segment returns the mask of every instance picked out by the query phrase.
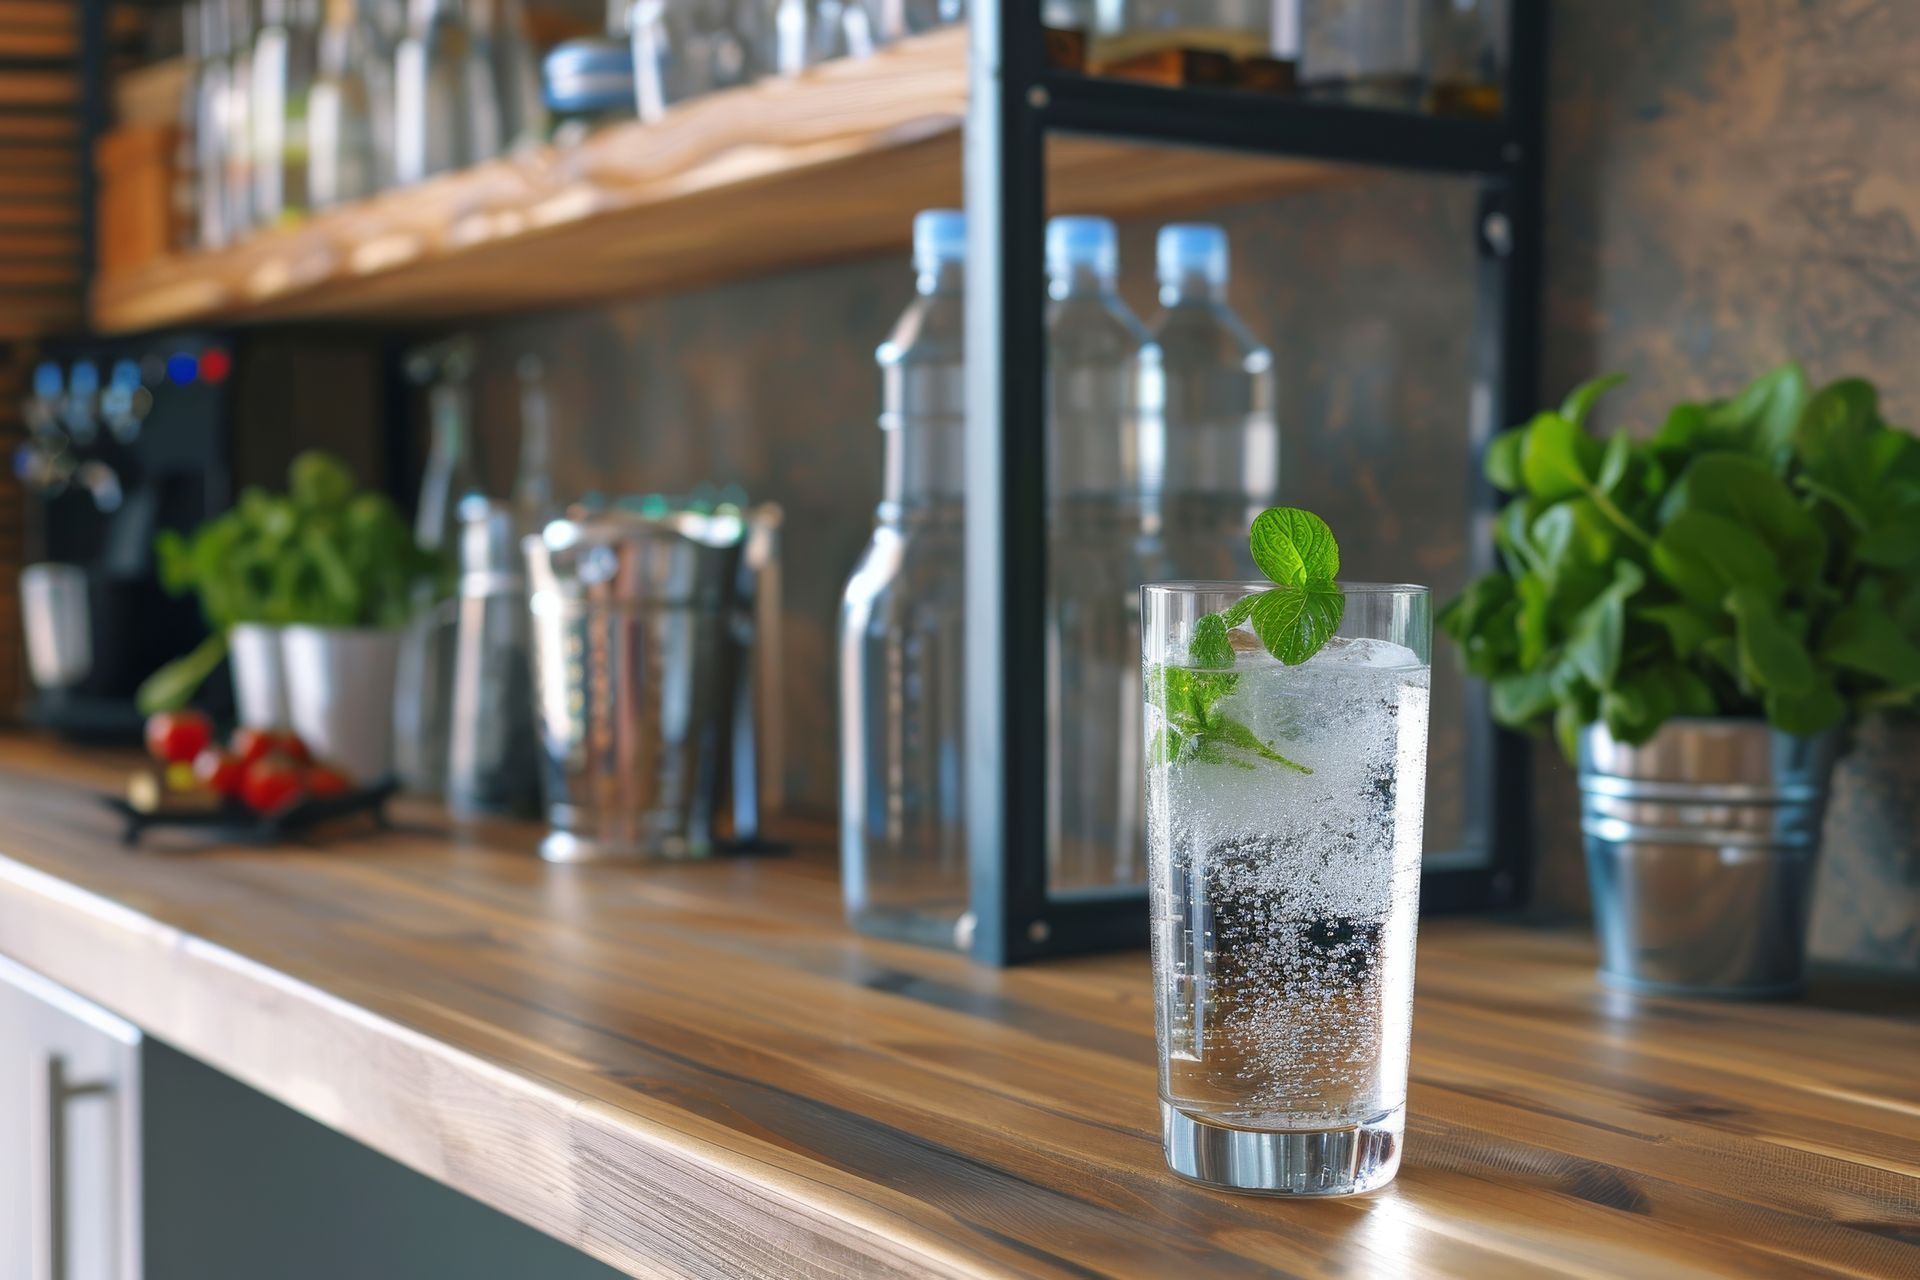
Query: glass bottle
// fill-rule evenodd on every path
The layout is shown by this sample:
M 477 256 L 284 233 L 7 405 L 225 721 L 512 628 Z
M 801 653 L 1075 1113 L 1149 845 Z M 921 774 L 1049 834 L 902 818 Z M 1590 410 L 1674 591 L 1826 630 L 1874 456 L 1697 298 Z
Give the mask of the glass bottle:
M 1496 119 L 1503 111 L 1508 15 L 1507 0 L 1432 0 L 1427 107 L 1434 113 Z
M 520 0 L 468 0 L 471 27 L 497 98 L 500 135 L 498 148 L 501 152 L 538 144 L 546 135 L 547 119 L 538 63 L 528 38 L 525 10 Z
M 1301 87 L 1310 97 L 1359 105 L 1400 109 L 1417 109 L 1423 97 L 1426 65 L 1426 19 L 1429 0 L 1305 0 L 1300 73 Z
M 377 26 L 356 0 L 328 0 L 320 41 L 318 75 L 309 98 L 307 191 L 311 207 L 319 209 L 371 196 L 381 189 L 388 160 L 385 153 L 391 121 L 391 52 L 383 51 Z
M 227 0 L 227 70 L 224 99 L 221 147 L 225 177 L 223 197 L 223 220 L 228 241 L 239 238 L 254 225 L 253 138 L 251 99 L 253 89 L 252 60 L 258 10 L 254 0 Z
M 1166 576 L 1159 530 L 1141 501 L 1141 441 L 1158 421 L 1159 354 L 1147 331 L 1117 294 L 1117 241 L 1113 224 L 1104 218 L 1062 217 L 1048 225 L 1047 399 L 1050 467 L 1048 635 L 1050 890 L 1064 894 L 1143 883 L 1145 874 L 1140 755 L 1138 636 L 1138 584 Z
M 842 883 L 850 923 L 864 932 L 939 946 L 954 946 L 969 904 L 963 780 L 964 668 L 963 462 L 965 377 L 964 326 L 965 219 L 956 211 L 925 211 L 914 220 L 916 296 L 876 355 L 882 378 L 883 492 L 872 539 L 844 592 L 840 624 Z
M 758 11 L 734 0 L 701 0 L 697 3 L 682 3 L 677 0 L 634 0 L 623 18 L 631 41 L 637 112 L 643 120 L 659 119 L 673 103 L 749 82 L 768 70 L 765 24 Z
M 779 74 L 795 75 L 806 67 L 843 57 L 869 56 L 876 46 L 876 23 L 866 0 L 777 0 L 775 17 L 777 49 L 775 61 Z
M 520 385 L 521 431 L 519 454 L 512 491 L 511 504 L 517 525 L 522 531 L 536 531 L 562 512 L 554 496 L 550 459 L 551 409 L 546 386 L 543 363 L 538 356 L 527 354 L 518 361 L 517 374 Z
M 228 10 L 224 0 L 202 0 L 196 12 L 200 34 L 201 59 L 194 81 L 194 175 L 196 188 L 197 244 L 206 249 L 226 244 L 231 234 L 226 218 L 227 208 L 226 117 L 229 106 Z
M 1158 235 L 1156 264 L 1162 310 L 1151 332 L 1160 352 L 1162 429 L 1143 433 L 1143 490 L 1157 496 L 1169 574 L 1182 579 L 1245 580 L 1256 575 L 1244 535 L 1255 515 L 1277 501 L 1280 464 L 1273 357 L 1228 305 L 1229 248 L 1223 229 L 1207 224 L 1176 224 L 1163 227 Z
M 1090 65 L 1098 71 L 1167 51 L 1194 51 L 1223 55 L 1230 58 L 1265 56 L 1272 46 L 1272 0 L 1096 0 L 1094 35 L 1087 53 Z
M 397 182 L 412 183 L 441 172 L 462 168 L 499 154 L 502 142 L 500 101 L 484 49 L 474 37 L 460 0 L 412 0 L 407 31 L 396 52 L 395 95 L 395 165 Z
M 176 253 L 191 249 L 200 237 L 199 206 L 199 137 L 202 130 L 199 107 L 206 58 L 200 0 L 188 0 L 180 9 L 182 57 L 189 69 L 178 106 L 176 122 L 178 131 L 173 159 L 172 212 L 169 249 Z
M 318 71 L 320 38 L 318 0 L 261 0 L 261 25 L 256 35 L 251 67 L 253 86 L 250 107 L 254 155 L 252 171 L 255 224 L 270 226 L 297 220 L 310 209 L 307 190 L 310 98 Z
M 395 770 L 406 788 L 420 794 L 438 794 L 445 788 L 457 617 L 454 601 L 437 582 L 422 585 L 415 616 L 400 653 L 395 710 Z M 483 493 L 473 450 L 469 385 L 475 355 L 470 340 L 456 339 L 413 354 L 408 368 L 415 381 L 428 384 L 430 443 L 415 516 L 415 538 L 420 546 L 451 559 L 460 532 L 460 502 L 469 495 Z

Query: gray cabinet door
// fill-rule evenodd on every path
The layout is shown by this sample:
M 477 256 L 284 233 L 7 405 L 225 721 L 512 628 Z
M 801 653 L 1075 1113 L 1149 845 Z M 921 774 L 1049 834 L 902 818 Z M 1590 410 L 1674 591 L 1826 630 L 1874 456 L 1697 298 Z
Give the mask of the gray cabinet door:
M 0 957 L 0 1280 L 138 1280 L 141 1270 L 139 1171 L 139 1030 L 17 964 Z

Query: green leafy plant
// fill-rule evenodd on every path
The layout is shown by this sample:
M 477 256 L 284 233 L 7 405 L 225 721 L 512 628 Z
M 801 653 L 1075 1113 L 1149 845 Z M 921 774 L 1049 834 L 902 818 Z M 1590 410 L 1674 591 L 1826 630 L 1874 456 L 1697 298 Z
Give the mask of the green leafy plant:
M 345 463 L 328 454 L 311 450 L 296 457 L 289 467 L 287 494 L 276 495 L 257 488 L 244 490 L 234 508 L 204 525 L 188 538 L 168 529 L 156 538 L 160 582 L 170 594 L 196 593 L 211 635 L 191 652 L 159 669 L 142 684 L 136 701 L 145 713 L 182 706 L 227 655 L 227 630 L 236 623 L 385 627 L 404 624 L 418 606 L 423 582 L 445 587 L 441 558 L 420 548 L 390 500 L 379 493 L 359 492 Z
M 1459 645 L 1468 671 L 1489 680 L 1493 713 L 1505 725 L 1533 730 L 1550 722 L 1565 753 L 1574 755 L 1580 728 L 1598 721 L 1623 742 L 1642 743 L 1674 715 L 1762 716 L 1781 730 L 1802 735 L 1829 729 L 1876 708 L 1912 707 L 1920 698 L 1920 440 L 1883 422 L 1873 386 L 1854 378 L 1813 390 L 1797 364 L 1769 371 L 1729 400 L 1678 404 L 1645 440 L 1621 431 L 1602 441 L 1586 425 L 1594 405 L 1622 376 L 1583 383 L 1560 406 L 1496 437 L 1484 457 L 1488 480 L 1514 496 L 1495 522 L 1501 568 L 1474 581 L 1440 613 L 1438 624 Z
M 1338 545 L 1325 521 L 1312 513 L 1293 508 L 1272 508 L 1253 521 L 1249 542 L 1254 561 L 1276 586 L 1243 598 L 1226 610 L 1197 618 L 1188 645 L 1189 667 L 1157 665 L 1147 673 L 1147 697 L 1161 714 L 1161 726 L 1148 750 L 1151 761 L 1162 764 L 1188 760 L 1253 768 L 1260 759 L 1307 775 L 1313 770 L 1280 754 L 1248 726 L 1219 711 L 1219 703 L 1236 690 L 1240 676 L 1233 671 L 1232 629 L 1246 623 L 1273 657 L 1290 666 L 1305 663 L 1334 635 L 1344 614 L 1345 596 L 1334 580 L 1339 564 Z

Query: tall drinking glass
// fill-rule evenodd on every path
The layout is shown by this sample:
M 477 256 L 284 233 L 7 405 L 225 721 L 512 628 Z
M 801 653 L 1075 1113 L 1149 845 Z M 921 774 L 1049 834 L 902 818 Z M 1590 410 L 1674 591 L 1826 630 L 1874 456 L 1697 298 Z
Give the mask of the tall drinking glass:
M 1196 623 L 1273 584 L 1186 582 L 1144 586 L 1142 628 L 1148 843 L 1164 1153 L 1175 1173 L 1212 1186 L 1268 1194 L 1345 1195 L 1379 1188 L 1398 1170 L 1404 1122 L 1428 736 L 1430 603 L 1424 586 L 1343 584 L 1344 612 L 1336 634 L 1306 662 L 1290 667 L 1271 657 L 1245 623 L 1229 632 L 1231 663 L 1199 667 L 1190 654 Z

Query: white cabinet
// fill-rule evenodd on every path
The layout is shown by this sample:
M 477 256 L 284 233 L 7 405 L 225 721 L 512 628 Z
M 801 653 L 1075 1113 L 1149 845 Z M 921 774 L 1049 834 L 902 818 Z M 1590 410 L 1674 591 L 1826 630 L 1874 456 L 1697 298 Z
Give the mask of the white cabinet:
M 136 1028 L 0 956 L 0 1280 L 138 1280 L 141 1272 L 140 1203 L 140 1034 Z

